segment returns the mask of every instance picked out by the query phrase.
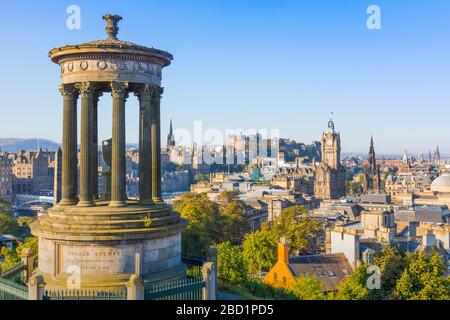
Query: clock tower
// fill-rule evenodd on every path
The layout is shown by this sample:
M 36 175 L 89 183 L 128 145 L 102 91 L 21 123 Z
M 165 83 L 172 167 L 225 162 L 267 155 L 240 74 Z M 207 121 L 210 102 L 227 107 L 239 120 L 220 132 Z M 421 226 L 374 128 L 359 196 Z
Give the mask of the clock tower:
M 334 124 L 330 118 L 328 125 L 328 130 L 322 134 L 322 161 L 330 167 L 330 168 L 338 170 L 341 166 L 340 162 L 341 142 L 340 137 L 340 133 L 335 131 Z
M 325 199 L 338 199 L 343 196 L 345 196 L 346 190 L 345 182 L 346 176 L 345 168 L 340 163 L 341 144 L 340 133 L 335 131 L 334 123 L 331 119 L 328 123 L 328 130 L 322 134 L 322 161 L 315 166 L 315 175 L 314 190 L 316 196 Z

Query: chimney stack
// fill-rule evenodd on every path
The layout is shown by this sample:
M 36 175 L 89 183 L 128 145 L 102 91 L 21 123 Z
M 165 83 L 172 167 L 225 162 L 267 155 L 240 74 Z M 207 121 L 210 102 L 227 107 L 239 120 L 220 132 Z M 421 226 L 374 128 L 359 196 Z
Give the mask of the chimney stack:
M 288 264 L 289 256 L 289 247 L 287 244 L 286 238 L 284 237 L 283 236 L 280 240 L 280 242 L 278 245 L 278 262 L 282 262 Z

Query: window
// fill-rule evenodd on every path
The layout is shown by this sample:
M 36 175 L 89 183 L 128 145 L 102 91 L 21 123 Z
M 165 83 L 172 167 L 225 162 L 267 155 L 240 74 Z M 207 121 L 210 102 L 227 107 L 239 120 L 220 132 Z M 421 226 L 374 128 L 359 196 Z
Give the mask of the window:
M 328 270 L 330 271 L 327 271 L 328 276 L 331 278 L 337 277 L 336 276 L 336 274 L 332 271 Z
M 277 273 L 274 273 L 274 277 L 273 280 L 274 278 L 274 283 L 277 284 L 278 282 L 278 277 Z
M 287 282 L 287 278 L 284 276 L 283 275 L 282 282 L 283 286 L 286 286 Z
M 316 273 L 318 274 L 316 275 L 320 276 L 324 276 L 324 273 L 321 271 L 320 271 Z
M 350 273 L 349 272 L 347 269 L 342 269 L 343 272 L 345 276 L 349 276 Z

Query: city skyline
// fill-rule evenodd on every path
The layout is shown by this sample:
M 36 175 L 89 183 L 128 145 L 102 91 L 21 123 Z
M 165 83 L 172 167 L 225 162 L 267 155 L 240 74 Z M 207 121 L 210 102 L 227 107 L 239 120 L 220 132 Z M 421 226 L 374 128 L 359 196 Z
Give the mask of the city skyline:
M 448 15 L 450 4 L 443 1 L 390 2 L 376 1 L 382 12 L 382 30 L 367 30 L 366 25 L 368 1 L 353 1 L 338 4 L 331 2 L 301 4 L 291 1 L 273 2 L 261 4 L 210 1 L 187 5 L 180 1 L 169 2 L 154 1 L 150 4 L 135 2 L 136 6 L 119 4 L 107 4 L 108 11 L 121 13 L 131 23 L 119 33 L 119 37 L 151 46 L 160 47 L 174 54 L 174 67 L 167 68 L 164 81 L 167 88 L 162 103 L 162 133 L 168 132 L 170 118 L 174 119 L 174 128 L 191 129 L 195 120 L 203 121 L 205 128 L 216 128 L 223 131 L 228 128 L 253 128 L 280 129 L 280 136 L 307 143 L 319 139 L 333 110 L 337 129 L 342 133 L 343 152 L 367 152 L 370 138 L 373 133 L 378 154 L 400 154 L 406 148 L 411 154 L 426 153 L 438 145 L 444 155 L 450 148 L 442 128 L 446 128 L 446 104 L 450 97 L 444 81 L 450 68 L 446 62 L 450 48 L 445 36 L 449 32 Z M 50 119 L 62 119 L 61 97 L 55 89 L 59 81 L 56 70 L 47 57 L 48 49 L 67 43 L 77 43 L 89 40 L 92 32 L 96 38 L 103 38 L 100 17 L 105 9 L 85 1 L 76 2 L 81 10 L 81 30 L 68 30 L 66 26 L 68 1 L 62 1 L 56 5 L 38 4 L 25 1 L 19 4 L 7 4 L 0 15 L 2 28 L 11 30 L 0 35 L 0 40 L 16 49 L 0 53 L 8 77 L 0 79 L 0 87 L 7 93 L 0 107 L 3 116 L 0 137 L 30 138 L 35 137 L 61 141 L 61 127 L 48 124 Z M 127 110 L 127 141 L 136 142 L 138 130 L 136 123 L 138 112 L 136 97 L 130 97 Z M 103 111 L 99 122 L 100 140 L 110 138 L 108 130 L 111 122 L 110 97 L 106 94 L 99 103 Z M 143 10 L 134 10 L 138 6 Z

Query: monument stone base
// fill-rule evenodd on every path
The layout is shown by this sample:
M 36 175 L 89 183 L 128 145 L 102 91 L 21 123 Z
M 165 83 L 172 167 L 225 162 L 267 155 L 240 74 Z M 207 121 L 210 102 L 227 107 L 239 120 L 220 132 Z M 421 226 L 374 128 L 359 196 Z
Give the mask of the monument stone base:
M 166 204 L 144 205 L 129 200 L 127 207 L 111 208 L 103 201 L 97 201 L 95 207 L 57 206 L 48 210 L 32 227 L 32 233 L 39 238 L 39 256 L 37 273 L 44 277 L 46 289 L 117 289 L 126 285 L 132 274 L 139 274 L 146 285 L 154 284 L 166 281 L 179 280 L 185 278 L 185 267 L 181 260 L 181 233 L 187 223 Z

